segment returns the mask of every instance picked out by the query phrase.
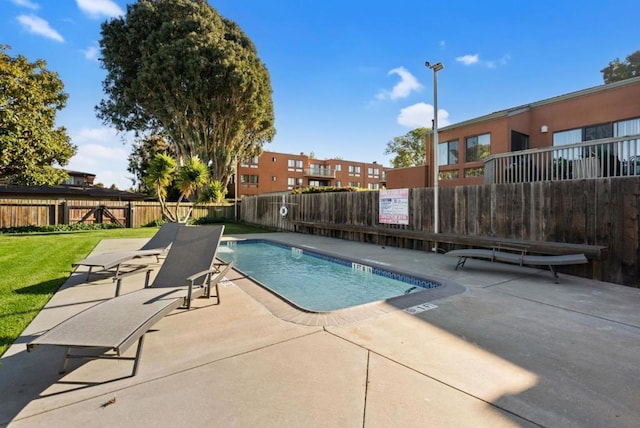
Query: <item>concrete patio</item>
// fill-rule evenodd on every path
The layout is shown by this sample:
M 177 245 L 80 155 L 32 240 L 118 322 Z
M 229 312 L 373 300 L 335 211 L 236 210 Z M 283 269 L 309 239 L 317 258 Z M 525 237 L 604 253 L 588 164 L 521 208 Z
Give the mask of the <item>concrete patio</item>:
M 129 377 L 131 362 L 100 360 L 71 363 L 68 374 L 58 375 L 65 350 L 46 346 L 27 354 L 25 344 L 35 336 L 86 307 L 113 296 L 114 285 L 109 276 L 97 275 L 87 284 L 84 271 L 76 271 L 0 360 L 0 426 L 25 427 L 119 426 L 188 427 L 354 427 L 463 426 L 640 427 L 640 290 L 561 274 L 557 284 L 548 271 L 470 260 L 462 270 L 454 271 L 456 259 L 434 254 L 297 234 L 277 233 L 237 236 L 267 238 L 389 266 L 404 272 L 430 276 L 444 282 L 450 292 L 430 291 L 419 293 L 423 303 L 430 303 L 412 311 L 402 309 L 406 302 L 372 304 L 335 314 L 311 317 L 277 300 L 235 271 L 220 288 L 221 301 L 198 299 L 191 311 L 178 310 L 163 319 L 147 335 L 138 376 Z M 94 252 L 138 248 L 144 239 L 103 240 Z M 141 287 L 144 274 L 125 284 L 130 291 Z

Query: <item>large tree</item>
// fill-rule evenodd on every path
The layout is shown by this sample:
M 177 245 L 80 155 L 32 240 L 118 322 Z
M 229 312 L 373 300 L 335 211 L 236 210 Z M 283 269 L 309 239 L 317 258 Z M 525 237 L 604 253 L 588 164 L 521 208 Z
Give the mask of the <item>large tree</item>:
M 134 131 L 138 133 L 160 133 L 167 136 L 179 159 L 197 156 L 209 166 L 212 178 L 228 184 L 235 165 L 235 159 L 259 155 L 264 144 L 271 141 L 275 133 L 271 86 L 268 71 L 258 57 L 254 45 L 235 23 L 222 17 L 204 0 L 141 0 L 128 6 L 126 15 L 106 22 L 102 25 L 101 62 L 108 73 L 102 85 L 107 96 L 97 107 L 98 116 L 121 131 Z
M 617 58 L 609 63 L 608 66 L 601 70 L 603 75 L 603 79 L 606 84 L 638 76 L 640 76 L 640 50 L 639 50 L 627 56 L 625 61 L 621 62 L 619 58 Z
M 431 129 L 427 128 L 418 128 L 409 132 L 403 136 L 395 137 L 392 141 L 388 142 L 384 154 L 388 155 L 395 154 L 395 156 L 391 161 L 392 167 L 397 168 L 425 165 L 426 159 L 426 137 L 431 133 Z
M 141 139 L 137 140 L 133 143 L 133 148 L 128 158 L 128 164 L 127 171 L 135 176 L 132 180 L 134 187 L 137 191 L 150 194 L 155 190 L 147 185 L 146 178 L 149 174 L 150 165 L 157 154 L 165 154 L 175 158 L 175 154 L 171 146 L 163 136 L 159 135 L 144 135 Z
M 64 127 L 54 127 L 56 112 L 65 106 L 68 96 L 63 92 L 64 86 L 57 73 L 47 70 L 45 61 L 41 60 L 30 62 L 23 56 L 12 57 L 7 54 L 8 46 L 0 45 L 0 177 L 15 184 L 26 185 L 50 185 L 62 183 L 67 177 L 66 172 L 58 167 L 66 165 L 76 151 L 76 147 L 72 145 Z

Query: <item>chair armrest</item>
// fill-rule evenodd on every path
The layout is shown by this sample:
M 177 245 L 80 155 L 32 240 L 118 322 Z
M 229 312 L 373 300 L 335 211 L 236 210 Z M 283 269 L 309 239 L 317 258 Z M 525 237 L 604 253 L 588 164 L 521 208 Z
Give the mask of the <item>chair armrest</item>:
M 226 273 L 229 269 L 231 267 L 232 263 L 219 263 L 217 264 L 216 264 L 210 269 L 199 272 L 192 275 L 187 278 L 188 281 L 192 282 L 196 279 L 205 275 L 210 274 Z M 225 267 L 221 272 L 220 268 L 221 266 L 225 266 Z
M 119 273 L 111 280 L 116 283 L 115 297 L 119 296 L 122 280 L 127 277 L 132 276 L 139 273 L 143 271 L 146 273 L 144 288 L 149 288 L 149 283 L 150 275 L 154 268 L 142 268 L 133 271 L 121 274 Z

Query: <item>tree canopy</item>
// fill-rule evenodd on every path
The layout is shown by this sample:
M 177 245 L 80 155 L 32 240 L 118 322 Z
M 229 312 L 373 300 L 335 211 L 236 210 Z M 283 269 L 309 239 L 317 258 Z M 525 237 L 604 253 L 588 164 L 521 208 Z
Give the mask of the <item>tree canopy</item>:
M 601 70 L 603 75 L 603 79 L 606 84 L 627 79 L 634 77 L 640 76 L 640 50 L 639 50 L 627 56 L 625 61 L 621 62 L 619 58 L 617 58 L 609 63 L 608 66 Z
M 56 111 L 61 110 L 66 105 L 67 95 L 63 91 L 64 86 L 57 73 L 47 70 L 45 61 L 40 59 L 31 63 L 23 56 L 12 57 L 7 54 L 8 46 L 0 46 L 0 177 L 18 185 L 48 185 L 59 184 L 67 178 L 67 173 L 58 166 L 65 166 L 76 151 L 76 147 L 72 145 L 64 127 L 54 128 Z
M 210 168 L 211 177 L 228 184 L 234 169 L 236 158 L 259 156 L 264 144 L 271 141 L 275 135 L 271 85 L 268 71 L 259 58 L 252 42 L 235 23 L 222 17 L 204 0 L 140 0 L 128 6 L 126 15 L 106 22 L 102 25 L 101 40 L 102 65 L 108 71 L 103 86 L 106 96 L 96 108 L 99 117 L 119 130 L 166 135 L 178 158 L 197 156 Z
M 395 137 L 392 141 L 388 142 L 384 154 L 388 155 L 395 154 L 395 156 L 391 161 L 392 167 L 397 168 L 425 165 L 426 159 L 426 146 L 425 142 L 426 136 L 431 133 L 431 129 L 427 128 L 418 128 L 409 132 L 403 136 Z

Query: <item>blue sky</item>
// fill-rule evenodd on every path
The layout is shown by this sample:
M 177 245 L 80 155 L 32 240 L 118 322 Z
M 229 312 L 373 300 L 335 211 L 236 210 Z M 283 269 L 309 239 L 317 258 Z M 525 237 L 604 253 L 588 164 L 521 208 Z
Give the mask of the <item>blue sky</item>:
M 270 71 L 276 120 L 276 137 L 264 150 L 288 153 L 313 152 L 318 159 L 340 157 L 346 160 L 378 162 L 388 166 L 390 157 L 383 155 L 387 142 L 420 126 L 430 126 L 433 115 L 433 72 L 424 67 L 424 61 L 442 62 L 446 68 L 438 73 L 439 127 L 504 109 L 603 84 L 600 70 L 616 57 L 622 60 L 640 48 L 638 21 L 640 4 L 637 0 L 581 1 L 450 1 L 410 0 L 399 2 L 347 0 L 208 0 L 221 15 L 235 21 L 255 43 L 260 57 Z M 94 107 L 103 98 L 102 83 L 105 74 L 98 61 L 101 22 L 124 13 L 128 0 L 0 0 L 0 43 L 11 45 L 10 56 L 23 55 L 32 61 L 44 58 L 49 69 L 58 72 L 69 95 L 67 107 L 56 116 L 58 125 L 65 126 L 79 152 L 66 168 L 97 174 L 96 181 L 126 189 L 132 186 L 126 168 L 131 141 L 102 124 L 95 116 Z

